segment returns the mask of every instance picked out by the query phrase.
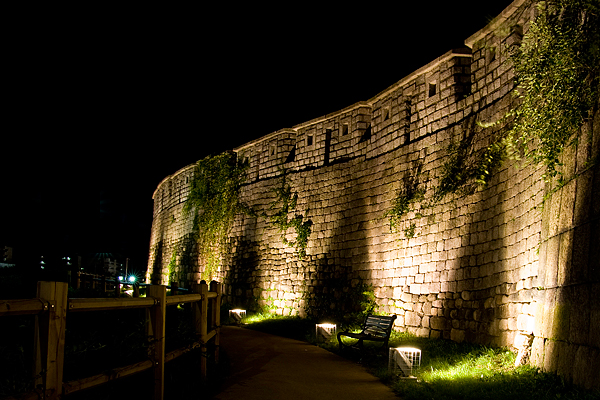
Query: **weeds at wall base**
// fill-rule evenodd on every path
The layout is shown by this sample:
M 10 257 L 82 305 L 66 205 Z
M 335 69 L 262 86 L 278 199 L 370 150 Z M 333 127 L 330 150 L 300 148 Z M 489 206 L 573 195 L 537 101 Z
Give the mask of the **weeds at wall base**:
M 389 347 L 407 346 L 420 348 L 422 352 L 421 368 L 415 371 L 416 380 L 405 380 L 388 372 L 388 351 L 375 351 L 377 347 L 365 342 L 366 353 L 363 358 L 356 352 L 344 352 L 341 356 L 356 362 L 360 361 L 365 368 L 389 387 L 404 400 L 443 399 L 451 400 L 456 399 L 491 400 L 526 399 L 571 400 L 579 399 L 590 400 L 600 398 L 600 391 L 591 391 L 571 385 L 555 374 L 542 372 L 538 369 L 527 365 L 514 367 L 516 354 L 504 348 L 492 348 L 476 344 L 452 342 L 448 340 L 417 337 L 407 333 L 392 332 Z M 337 339 L 334 334 L 327 342 L 317 342 L 315 335 L 315 320 L 292 317 L 282 317 L 270 314 L 265 321 L 259 316 L 249 315 L 245 321 L 248 328 L 295 339 L 307 341 L 334 353 L 339 354 Z

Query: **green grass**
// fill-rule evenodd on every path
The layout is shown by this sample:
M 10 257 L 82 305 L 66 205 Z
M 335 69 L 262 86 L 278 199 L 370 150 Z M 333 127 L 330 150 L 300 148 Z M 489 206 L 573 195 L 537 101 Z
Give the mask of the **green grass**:
M 289 316 L 279 316 L 273 313 L 267 313 L 253 314 L 248 316 L 240 321 L 248 328 L 280 336 L 303 341 L 314 342 L 313 336 L 314 336 L 315 323 L 313 320 Z
M 569 384 L 555 374 L 545 373 L 536 368 L 528 366 L 514 367 L 515 354 L 504 348 L 492 348 L 480 345 L 465 343 L 458 343 L 447 340 L 423 338 L 404 333 L 393 332 L 388 347 L 415 347 L 422 350 L 421 367 L 412 373 L 417 379 L 408 380 L 388 373 L 388 351 L 379 351 L 366 342 L 367 351 L 361 361 L 368 371 L 379 378 L 404 400 L 416 400 L 433 399 L 437 400 L 470 399 L 476 400 L 545 399 L 551 400 L 600 399 L 600 391 L 589 391 Z M 279 317 L 272 314 L 247 316 L 243 321 L 247 327 L 269 333 L 315 343 L 315 321 L 296 317 Z M 320 347 L 339 354 L 337 339 L 333 336 L 328 343 L 319 343 Z M 345 352 L 342 356 L 358 361 L 360 357 L 359 353 Z
M 465 343 L 461 344 L 445 340 L 412 337 L 408 335 L 396 335 L 390 343 L 390 347 L 412 346 L 422 349 L 422 359 L 421 368 L 414 372 L 417 380 L 404 380 L 390 375 L 377 358 L 369 368 L 405 400 L 418 399 L 518 399 L 522 398 L 533 399 L 598 399 L 598 394 L 567 384 L 555 374 L 543 373 L 536 368 L 528 366 L 514 367 L 515 354 L 503 348 L 493 348 Z

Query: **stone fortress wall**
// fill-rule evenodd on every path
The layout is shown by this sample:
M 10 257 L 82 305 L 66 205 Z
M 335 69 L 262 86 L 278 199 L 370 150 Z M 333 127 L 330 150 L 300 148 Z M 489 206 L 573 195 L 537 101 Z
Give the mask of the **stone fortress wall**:
M 283 244 L 279 232 L 262 217 L 239 216 L 231 233 L 231 250 L 218 277 L 225 283 L 226 302 L 239 307 L 253 303 L 268 307 L 280 314 L 303 314 L 310 309 L 343 309 L 347 300 L 361 283 L 372 285 L 379 311 L 397 315 L 396 329 L 420 335 L 512 347 L 528 353 L 532 364 L 556 372 L 586 387 L 598 387 L 600 380 L 600 201 L 600 172 L 597 165 L 588 169 L 586 161 L 600 152 L 600 116 L 582 127 L 584 140 L 564 157 L 568 177 L 581 173 L 552 195 L 541 210 L 545 188 L 541 169 L 507 163 L 495 174 L 487 188 L 468 195 L 448 195 L 433 206 L 404 216 L 400 232 L 391 232 L 386 214 L 397 192 L 407 181 L 426 190 L 425 199 L 433 197 L 451 143 L 468 143 L 472 152 L 485 146 L 501 125 L 486 128 L 476 123 L 498 120 L 511 108 L 514 75 L 505 53 L 508 46 L 518 45 L 536 9 L 526 0 L 516 0 L 486 27 L 466 40 L 466 48 L 449 51 L 370 99 L 288 129 L 282 129 L 232 150 L 249 161 L 249 179 L 242 189 L 242 200 L 259 212 L 265 212 L 275 197 L 271 190 L 281 182 L 281 169 L 286 168 L 288 183 L 299 196 L 297 211 L 313 222 L 305 258 L 299 260 L 293 248 Z M 188 283 L 199 279 L 202 268 L 190 236 L 192 222 L 181 214 L 193 172 L 193 164 L 164 179 L 153 194 L 155 204 L 148 275 L 154 282 L 165 282 L 173 269 L 177 280 Z M 401 232 L 412 225 L 413 236 Z

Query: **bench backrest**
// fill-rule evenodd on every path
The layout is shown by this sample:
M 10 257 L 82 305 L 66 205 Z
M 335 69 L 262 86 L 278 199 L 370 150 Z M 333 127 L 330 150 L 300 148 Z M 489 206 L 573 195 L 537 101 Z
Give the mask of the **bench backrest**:
M 389 337 L 391 332 L 396 315 L 391 316 L 369 315 L 365 320 L 363 328 L 363 332 L 373 336 L 384 338 Z

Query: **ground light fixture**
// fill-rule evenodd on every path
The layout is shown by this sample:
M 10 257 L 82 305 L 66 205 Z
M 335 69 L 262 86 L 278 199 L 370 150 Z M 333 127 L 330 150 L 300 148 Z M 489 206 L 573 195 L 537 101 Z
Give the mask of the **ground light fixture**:
M 242 319 L 246 317 L 246 310 L 242 309 L 231 309 L 233 310 L 229 310 L 229 317 L 234 320 L 236 324 L 240 323 Z
M 326 342 L 330 341 L 331 337 L 336 335 L 336 324 L 328 323 L 323 323 L 319 324 L 316 324 L 315 332 L 316 342 Z
M 413 378 L 412 374 L 414 369 L 420 367 L 421 361 L 421 350 L 413 347 L 400 347 L 396 348 L 389 348 L 389 355 L 388 372 L 391 374 L 397 374 L 399 369 L 404 377 Z

